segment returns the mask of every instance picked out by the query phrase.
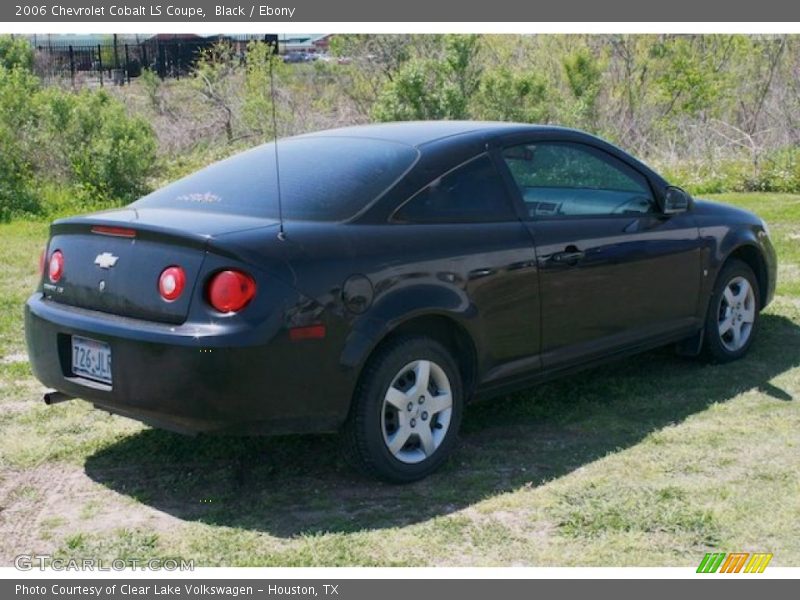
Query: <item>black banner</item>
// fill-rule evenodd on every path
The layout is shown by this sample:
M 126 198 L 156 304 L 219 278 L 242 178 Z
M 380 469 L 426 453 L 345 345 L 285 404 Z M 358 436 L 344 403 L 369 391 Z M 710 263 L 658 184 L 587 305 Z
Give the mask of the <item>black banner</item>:
M 477 22 L 782 22 L 800 21 L 800 3 L 781 0 L 762 0 L 756 4 L 737 0 L 722 3 L 716 0 L 673 0 L 669 2 L 642 2 L 638 0 L 572 0 L 568 2 L 521 2 L 517 0 L 494 0 L 490 2 L 467 0 L 434 3 L 424 0 L 407 0 L 403 2 L 376 2 L 372 0 L 339 0 L 335 2 L 324 0 L 244 0 L 240 2 L 221 0 L 194 0 L 170 3 L 155 3 L 113 0 L 19 0 L 0 4 L 0 21 L 49 23 L 62 22 L 254 22 Z
M 59 581 L 48 580 L 0 581 L 0 597 L 36 600 L 111 600 L 150 599 L 173 600 L 183 598 L 194 600 L 263 600 L 276 598 L 350 600 L 398 600 L 438 598 L 457 598 L 461 600 L 500 598 L 540 598 L 544 597 L 595 598 L 599 597 L 669 599 L 708 598 L 709 594 L 723 596 L 728 600 L 751 598 L 756 594 L 771 597 L 790 597 L 790 586 L 795 587 L 792 580 L 763 579 L 759 580 L 717 579 L 713 584 L 706 575 L 706 583 L 701 584 L 696 580 L 550 580 L 528 579 L 476 580 L 423 580 L 403 579 L 379 580 L 374 579 L 354 580 L 190 580 L 88 580 L 66 579 Z

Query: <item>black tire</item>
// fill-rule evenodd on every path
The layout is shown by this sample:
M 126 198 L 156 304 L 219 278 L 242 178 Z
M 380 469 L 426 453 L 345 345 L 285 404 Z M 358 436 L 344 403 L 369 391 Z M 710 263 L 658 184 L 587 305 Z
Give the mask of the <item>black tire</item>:
M 398 337 L 380 347 L 368 361 L 354 395 L 350 414 L 342 432 L 342 444 L 345 458 L 351 465 L 364 474 L 394 483 L 407 483 L 424 478 L 441 466 L 455 447 L 463 409 L 463 384 L 457 364 L 449 351 L 434 339 L 420 336 Z M 442 373 L 447 377 L 452 401 L 451 409 L 434 415 L 423 412 L 424 400 L 408 409 L 405 431 L 409 431 L 412 421 L 416 422 L 415 427 L 427 427 L 432 436 L 438 436 L 438 444 L 429 456 L 422 450 L 421 429 L 416 429 L 400 451 L 399 455 L 412 454 L 426 457 L 418 462 L 404 462 L 389 450 L 385 432 L 394 418 L 400 424 L 400 410 L 384 403 L 390 387 L 397 389 L 398 382 L 413 381 L 417 373 L 407 369 L 404 376 L 400 374 L 406 367 L 421 360 L 436 364 L 429 369 L 441 380 Z M 430 388 L 440 395 L 432 373 Z M 446 429 L 438 419 L 444 414 L 447 420 Z M 428 405 L 433 405 L 439 396 L 430 396 Z M 439 436 L 437 429 L 445 432 Z M 416 418 L 411 419 L 412 409 Z M 408 394 L 413 386 L 409 385 Z
M 704 329 L 704 343 L 703 354 L 706 359 L 715 363 L 724 363 L 739 359 L 747 353 L 757 332 L 759 320 L 759 312 L 761 304 L 760 292 L 757 279 L 751 268 L 745 262 L 735 259 L 731 259 L 725 263 L 719 274 L 715 283 L 709 304 Z M 720 324 L 722 313 L 725 307 L 723 298 L 726 288 L 738 278 L 745 278 L 752 289 L 754 297 L 754 311 L 752 324 L 747 334 L 746 340 L 738 349 L 731 349 L 720 332 Z

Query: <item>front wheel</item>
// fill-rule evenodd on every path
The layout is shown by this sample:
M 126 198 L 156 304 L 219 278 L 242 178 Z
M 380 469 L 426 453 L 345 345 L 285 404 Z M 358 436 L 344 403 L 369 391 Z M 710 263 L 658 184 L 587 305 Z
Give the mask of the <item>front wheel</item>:
M 749 350 L 757 327 L 760 301 L 758 284 L 752 269 L 744 262 L 737 260 L 730 260 L 723 268 L 718 277 L 710 303 L 707 315 L 705 329 L 705 348 L 706 356 L 715 362 L 727 362 L 740 358 Z
M 395 483 L 409 482 L 423 478 L 439 467 L 453 449 L 460 423 L 463 401 L 463 388 L 458 368 L 452 356 L 441 344 L 429 338 L 416 336 L 397 339 L 378 350 L 366 366 L 355 395 L 351 412 L 343 432 L 345 455 L 350 463 L 367 474 Z

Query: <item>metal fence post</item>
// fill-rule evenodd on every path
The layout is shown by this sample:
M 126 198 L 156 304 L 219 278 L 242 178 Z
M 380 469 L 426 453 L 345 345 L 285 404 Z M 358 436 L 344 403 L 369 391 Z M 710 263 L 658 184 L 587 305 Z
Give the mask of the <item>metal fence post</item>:
M 75 84 L 75 74 L 74 53 L 73 46 L 69 44 L 69 54 L 70 68 L 71 84 L 74 88 Z
M 102 51 L 101 46 L 99 43 L 97 47 L 98 53 L 98 62 L 100 78 L 100 86 L 103 87 L 103 72 Z
M 166 63 L 165 48 L 163 44 L 157 42 L 158 60 L 158 74 L 163 80 L 166 76 Z
M 129 48 L 127 42 L 124 47 L 125 53 L 125 68 L 127 84 L 130 85 L 130 69 L 129 52 Z

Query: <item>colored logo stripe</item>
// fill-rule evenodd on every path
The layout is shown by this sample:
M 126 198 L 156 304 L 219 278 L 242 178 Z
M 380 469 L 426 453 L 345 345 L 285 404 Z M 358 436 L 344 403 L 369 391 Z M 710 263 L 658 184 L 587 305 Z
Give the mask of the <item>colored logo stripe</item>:
M 752 555 L 744 571 L 746 573 L 763 573 L 773 556 L 771 553 L 757 553 Z
M 733 553 L 729 554 L 723 553 L 706 553 L 695 572 L 700 573 L 738 573 L 743 571 L 745 573 L 763 573 L 773 556 L 773 553 Z
M 730 553 L 723 564 L 720 571 L 722 573 L 738 573 L 744 565 L 749 555 L 748 553 Z
M 707 553 L 701 562 L 696 572 L 701 573 L 716 573 L 717 570 L 725 557 L 725 553 Z

